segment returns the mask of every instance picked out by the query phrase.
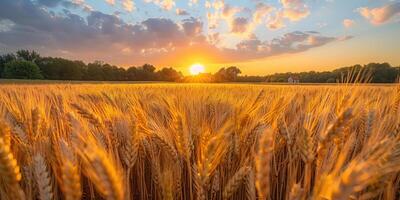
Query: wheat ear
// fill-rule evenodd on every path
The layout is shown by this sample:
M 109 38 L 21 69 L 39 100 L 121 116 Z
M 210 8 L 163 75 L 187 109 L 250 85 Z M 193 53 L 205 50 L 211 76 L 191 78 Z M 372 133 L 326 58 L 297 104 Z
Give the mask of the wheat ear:
M 61 157 L 61 162 L 60 167 L 62 175 L 61 176 L 61 188 L 63 192 L 64 196 L 66 200 L 77 200 L 81 199 L 82 193 L 80 175 L 77 164 L 76 159 L 74 154 L 70 148 L 64 140 L 63 139 L 60 143 Z
M 44 200 L 51 200 L 53 197 L 50 175 L 47 169 L 47 167 L 44 159 L 40 154 L 36 154 L 34 158 L 34 171 L 35 177 L 37 181 L 39 193 L 39 199 Z
M 32 131 L 35 137 L 36 136 L 39 134 L 41 120 L 41 116 L 40 112 L 38 108 L 36 108 L 32 110 L 31 114 L 32 122 L 31 120 L 32 126 Z
M 6 144 L 6 143 L 2 137 L 0 137 L 0 172 L 1 178 L 4 182 L 11 190 L 12 191 L 9 195 L 14 198 L 19 199 L 25 199 L 25 196 L 19 184 L 19 182 L 21 179 L 20 167 L 18 166 L 17 162 L 14 158 L 13 154 L 11 153 L 9 144 Z
M 246 182 L 246 196 L 248 200 L 254 200 L 256 199 L 256 195 L 255 180 L 255 174 L 253 169 L 251 169 L 248 176 L 247 175 Z
M 273 135 L 272 137 L 273 132 L 271 129 L 267 129 L 261 136 L 259 143 L 258 151 L 255 158 L 256 174 L 256 186 L 260 199 L 265 199 L 267 198 L 269 193 L 270 171 L 270 162 L 272 157 L 273 143 Z
M 249 173 L 251 168 L 247 166 L 243 166 L 245 167 L 240 168 L 231 179 L 230 178 L 224 189 L 223 194 L 223 199 L 229 199 L 237 190 L 242 184 L 246 178 L 246 177 Z
M 93 183 L 96 187 L 99 192 L 108 200 L 124 200 L 124 190 L 123 181 L 117 169 L 115 164 L 110 159 L 108 154 L 99 145 L 94 142 L 88 142 L 90 143 L 77 145 L 78 150 L 77 151 L 82 161 L 84 171 L 87 176 Z
M 90 123 L 99 128 L 102 128 L 103 126 L 101 119 L 100 119 L 95 115 L 93 114 L 88 110 L 84 108 L 77 104 L 71 104 L 72 107 L 77 110 L 77 111 L 83 118 L 87 119 Z

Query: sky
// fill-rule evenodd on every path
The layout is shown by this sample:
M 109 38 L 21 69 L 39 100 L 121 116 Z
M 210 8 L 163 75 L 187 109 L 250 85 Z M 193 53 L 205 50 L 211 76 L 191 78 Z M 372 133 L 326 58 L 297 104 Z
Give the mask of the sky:
M 400 0 L 0 0 L 0 54 L 11 52 L 21 49 L 28 49 L 37 51 L 44 56 L 60 57 L 88 62 L 98 60 L 124 67 L 136 66 L 149 63 L 159 67 L 174 67 L 186 74 L 190 65 L 197 63 L 205 65 L 207 72 L 214 72 L 221 67 L 230 66 L 239 66 L 244 74 L 253 75 L 261 75 L 279 72 L 320 71 L 329 70 L 339 67 L 372 62 L 387 62 L 396 66 L 400 65 Z

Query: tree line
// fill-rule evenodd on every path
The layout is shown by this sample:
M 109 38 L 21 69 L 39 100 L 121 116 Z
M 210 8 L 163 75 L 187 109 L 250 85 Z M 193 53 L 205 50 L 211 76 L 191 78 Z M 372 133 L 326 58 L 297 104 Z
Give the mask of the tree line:
M 36 51 L 20 50 L 15 53 L 11 53 L 0 56 L 0 78 L 13 79 L 36 79 L 59 80 L 77 80 L 100 81 L 179 81 L 183 77 L 182 73 L 170 67 L 166 67 L 158 70 L 152 65 L 146 64 L 136 67 L 122 68 L 99 61 L 86 64 L 81 61 L 75 61 L 62 58 L 46 57 L 41 57 Z
M 11 53 L 0 55 L 0 78 L 9 79 L 36 79 L 59 80 L 118 81 L 159 81 L 182 82 L 288 82 L 288 77 L 296 77 L 303 83 L 324 83 L 347 82 L 355 81 L 356 74 L 360 74 L 365 77 L 369 78 L 368 82 L 377 83 L 391 83 L 396 82 L 400 74 L 400 67 L 393 67 L 387 63 L 372 63 L 365 65 L 356 65 L 337 69 L 332 71 L 318 72 L 313 71 L 296 73 L 280 73 L 264 76 L 240 76 L 241 70 L 234 66 L 223 68 L 213 74 L 206 73 L 195 76 L 185 76 L 180 72 L 170 67 L 165 67 L 158 70 L 151 64 L 145 64 L 141 66 L 133 66 L 126 69 L 99 61 L 86 64 L 82 61 L 77 61 L 54 57 L 43 57 L 38 53 L 34 51 L 24 50 L 20 50 L 15 53 Z
M 398 81 L 400 74 L 400 67 L 393 67 L 388 63 L 370 63 L 365 65 L 357 65 L 339 68 L 332 71 L 317 72 L 315 71 L 304 72 L 294 73 L 289 72 L 287 73 L 276 73 L 271 75 L 265 76 L 242 76 L 238 77 L 236 81 L 239 82 L 288 82 L 289 77 L 293 77 L 298 79 L 302 83 L 329 83 L 358 82 L 383 83 L 393 83 Z
M 133 66 L 126 69 L 99 61 L 86 64 L 81 61 L 75 61 L 62 58 L 47 57 L 43 57 L 38 53 L 34 51 L 24 50 L 20 50 L 15 53 L 0 55 L 0 78 L 9 79 L 36 79 L 59 80 L 116 81 L 158 81 L 181 82 L 222 82 L 235 81 L 241 71 L 236 67 L 221 68 L 216 74 L 204 74 L 194 77 L 184 77 L 183 74 L 170 67 L 165 67 L 159 70 L 150 64 L 145 64 L 137 67 Z

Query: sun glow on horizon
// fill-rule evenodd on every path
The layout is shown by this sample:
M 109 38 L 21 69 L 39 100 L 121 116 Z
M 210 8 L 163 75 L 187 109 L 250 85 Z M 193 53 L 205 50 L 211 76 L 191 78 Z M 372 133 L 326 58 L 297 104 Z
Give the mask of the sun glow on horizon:
M 191 65 L 189 69 L 190 74 L 193 75 L 198 75 L 205 72 L 205 68 L 202 64 L 198 63 Z

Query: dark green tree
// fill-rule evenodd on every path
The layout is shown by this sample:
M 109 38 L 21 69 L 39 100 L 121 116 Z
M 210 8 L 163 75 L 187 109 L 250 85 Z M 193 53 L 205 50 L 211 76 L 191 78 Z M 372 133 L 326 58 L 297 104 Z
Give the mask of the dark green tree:
M 48 57 L 46 58 L 41 58 L 36 61 L 36 62 L 40 69 L 45 79 L 58 80 L 82 80 L 86 69 L 86 64 L 81 61 L 73 61 L 65 59 L 59 58 L 54 58 Z
M 38 66 L 34 63 L 29 61 L 21 60 L 16 60 L 6 63 L 5 65 L 3 73 L 4 78 L 17 79 L 42 79 L 43 77 Z
M 103 62 L 97 61 L 93 62 L 95 63 L 89 63 L 87 66 L 87 70 L 84 77 L 85 80 L 105 81 L 108 80 L 107 75 L 108 74 L 104 74 L 103 66 Z
M 6 63 L 13 61 L 17 59 L 15 55 L 11 53 L 11 54 L 0 55 L 0 78 L 2 78 L 2 76 L 4 69 Z

